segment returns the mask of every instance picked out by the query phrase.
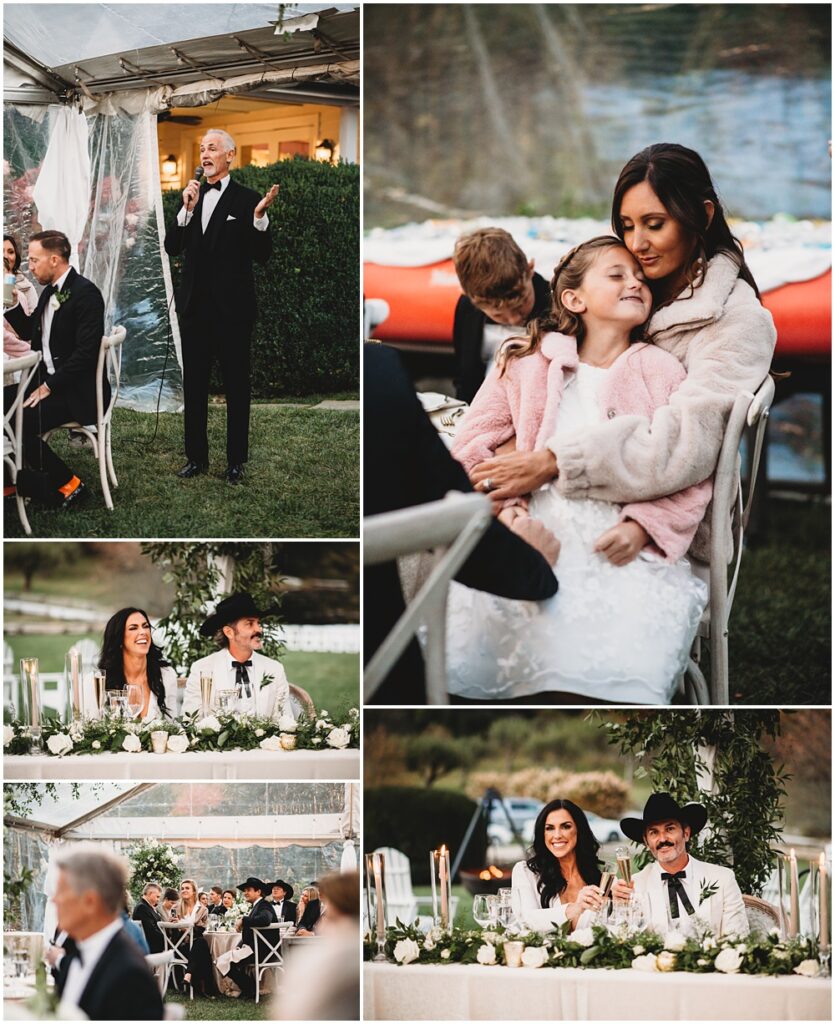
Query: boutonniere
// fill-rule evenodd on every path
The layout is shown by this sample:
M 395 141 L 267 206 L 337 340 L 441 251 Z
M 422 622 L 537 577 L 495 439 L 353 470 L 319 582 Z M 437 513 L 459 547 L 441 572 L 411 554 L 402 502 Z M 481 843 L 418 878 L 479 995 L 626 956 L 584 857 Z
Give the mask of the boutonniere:
M 70 298 L 71 294 L 68 290 L 66 291 L 60 291 L 53 293 L 49 300 L 49 307 L 54 311 L 56 311 Z
M 718 882 L 707 883 L 704 879 L 700 881 L 699 906 L 718 892 L 719 888 Z
M 274 676 L 270 674 L 265 674 L 262 678 L 259 686 L 259 690 L 264 688 L 266 686 L 275 682 Z

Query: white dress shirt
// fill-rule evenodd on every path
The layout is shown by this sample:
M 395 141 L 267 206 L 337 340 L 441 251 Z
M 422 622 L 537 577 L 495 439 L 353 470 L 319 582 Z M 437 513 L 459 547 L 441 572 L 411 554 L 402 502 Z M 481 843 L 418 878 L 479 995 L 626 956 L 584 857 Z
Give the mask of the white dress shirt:
M 238 713 L 256 714 L 277 718 L 281 715 L 293 716 L 288 682 L 285 671 L 281 663 L 267 657 L 257 651 L 253 651 L 249 659 L 253 664 L 247 670 L 251 691 L 251 698 L 241 697 L 236 709 Z M 213 679 L 210 701 L 214 702 L 218 690 L 235 690 L 237 671 L 232 664 L 233 657 L 227 647 L 195 662 L 191 667 L 187 682 L 181 713 L 185 715 L 199 710 L 201 706 L 200 674 L 210 674 Z M 265 676 L 270 676 L 272 681 L 266 682 Z
M 44 363 L 50 376 L 55 372 L 49 342 L 52 322 L 55 310 L 51 307 L 51 299 L 46 305 L 42 317 L 42 347 Z M 68 267 L 66 272 L 54 282 L 56 292 L 61 290 L 72 267 Z
M 231 180 L 227 173 L 220 181 L 221 189 L 207 189 L 203 198 L 203 204 L 201 210 L 201 231 L 205 234 L 212 215 L 222 195 Z M 193 209 L 186 210 L 185 204 L 178 213 L 178 223 L 181 227 L 189 224 L 193 214 Z M 268 214 L 264 213 L 260 218 L 253 217 L 253 223 L 255 228 L 260 231 L 265 231 L 269 224 Z
M 86 939 L 76 942 L 82 961 L 75 957 L 69 967 L 61 1001 L 68 1006 L 77 1007 L 95 967 L 112 939 L 123 927 L 122 918 L 118 917 L 109 924 Z

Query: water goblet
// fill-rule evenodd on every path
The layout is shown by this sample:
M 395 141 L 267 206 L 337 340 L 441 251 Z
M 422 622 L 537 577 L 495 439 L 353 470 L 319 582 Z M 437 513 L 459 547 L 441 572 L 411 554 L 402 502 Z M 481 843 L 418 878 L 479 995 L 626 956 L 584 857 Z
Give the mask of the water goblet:
M 490 924 L 493 918 L 491 907 L 491 902 L 495 902 L 495 897 L 489 894 L 482 893 L 474 895 L 473 902 L 473 918 L 480 927 L 487 928 Z
M 143 703 L 143 696 L 142 687 L 137 684 L 129 684 L 126 690 L 125 706 L 131 719 L 135 719 L 141 714 Z

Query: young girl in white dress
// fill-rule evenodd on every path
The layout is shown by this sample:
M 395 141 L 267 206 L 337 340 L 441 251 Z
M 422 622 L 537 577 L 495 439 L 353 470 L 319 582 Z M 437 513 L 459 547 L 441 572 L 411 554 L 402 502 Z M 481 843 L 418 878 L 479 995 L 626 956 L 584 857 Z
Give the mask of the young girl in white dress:
M 706 480 L 677 494 L 623 506 L 605 501 L 561 496 L 550 483 L 525 500 L 507 502 L 499 517 L 512 527 L 518 516 L 531 515 L 543 521 L 560 538 L 561 550 L 556 569 L 560 589 L 554 598 L 540 603 L 507 600 L 452 583 L 448 615 L 448 684 L 451 693 L 471 699 L 507 699 L 542 694 L 569 701 L 577 697 L 608 702 L 659 704 L 670 702 L 706 601 L 706 586 L 692 574 L 685 555 L 709 501 L 712 487 Z M 468 471 L 514 437 L 517 450 L 535 450 L 545 439 L 620 415 L 652 416 L 686 376 L 681 363 L 658 347 L 634 340 L 651 313 L 651 296 L 638 263 L 618 238 L 604 236 L 581 244 L 563 258 L 552 277 L 552 316 L 531 326 L 528 338 L 507 341 L 458 430 L 452 452 Z

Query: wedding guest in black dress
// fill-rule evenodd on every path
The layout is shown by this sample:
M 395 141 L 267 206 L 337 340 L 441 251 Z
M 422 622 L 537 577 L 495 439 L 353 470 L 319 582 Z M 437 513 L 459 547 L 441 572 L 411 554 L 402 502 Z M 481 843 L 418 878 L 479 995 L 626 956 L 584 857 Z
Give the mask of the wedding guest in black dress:
M 296 934 L 303 936 L 313 935 L 317 924 L 322 914 L 318 888 L 314 886 L 308 886 L 303 891 L 299 901 Z
M 194 925 L 192 942 L 188 955 L 188 964 L 184 978 L 185 984 L 190 984 L 196 993 L 212 997 L 219 994 L 214 978 L 211 954 L 204 935 L 208 922 L 208 909 L 200 903 L 196 883 L 188 878 L 180 884 L 180 899 L 177 909 L 177 922 Z

